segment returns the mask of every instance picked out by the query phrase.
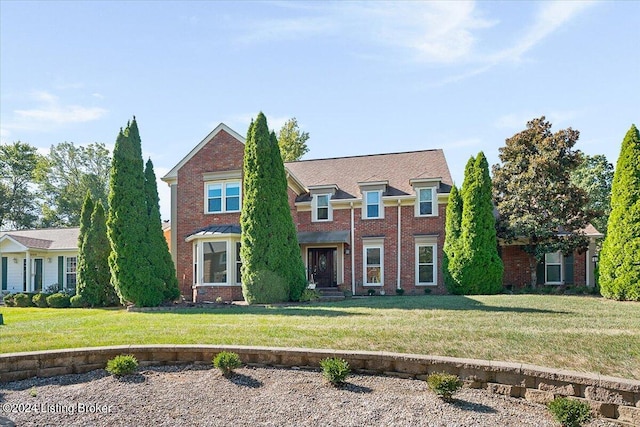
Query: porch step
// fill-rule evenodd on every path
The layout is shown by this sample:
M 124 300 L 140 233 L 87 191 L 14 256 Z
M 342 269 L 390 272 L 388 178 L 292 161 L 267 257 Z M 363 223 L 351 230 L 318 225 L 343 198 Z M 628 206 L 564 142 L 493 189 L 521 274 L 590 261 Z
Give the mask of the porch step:
M 336 288 L 316 288 L 320 295 L 320 301 L 334 301 L 341 300 L 345 299 L 344 292 Z

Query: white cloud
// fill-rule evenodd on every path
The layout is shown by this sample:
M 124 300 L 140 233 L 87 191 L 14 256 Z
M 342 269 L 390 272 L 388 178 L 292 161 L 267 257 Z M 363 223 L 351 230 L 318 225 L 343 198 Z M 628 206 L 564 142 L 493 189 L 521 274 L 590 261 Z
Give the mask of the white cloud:
M 6 121 L 3 125 L 3 137 L 8 134 L 12 130 L 35 130 L 46 131 L 54 127 L 68 124 L 90 122 L 104 117 L 108 112 L 107 110 L 99 107 L 89 107 L 78 105 L 61 103 L 58 96 L 46 91 L 34 91 L 30 94 L 30 98 L 38 105 L 32 108 L 14 110 L 12 119 Z

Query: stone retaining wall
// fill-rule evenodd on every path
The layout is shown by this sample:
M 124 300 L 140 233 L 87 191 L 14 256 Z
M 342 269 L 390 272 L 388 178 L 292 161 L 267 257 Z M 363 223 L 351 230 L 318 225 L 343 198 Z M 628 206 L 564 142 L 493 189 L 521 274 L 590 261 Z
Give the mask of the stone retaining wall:
M 320 360 L 329 357 L 341 357 L 348 361 L 354 372 L 408 378 L 425 379 L 428 374 L 435 372 L 445 372 L 457 375 L 470 387 L 487 389 L 492 392 L 514 397 L 520 397 L 539 403 L 547 403 L 560 394 L 587 401 L 599 415 L 627 425 L 640 426 L 640 381 L 547 368 L 524 364 L 444 357 L 381 352 L 345 351 L 314 349 L 203 345 L 131 345 L 17 353 L 0 354 L 0 382 L 14 381 L 37 376 L 44 377 L 86 372 L 104 368 L 108 360 L 120 354 L 133 354 L 143 366 L 175 364 L 210 364 L 214 356 L 221 351 L 232 351 L 238 353 L 243 362 L 250 365 L 284 367 L 318 368 Z

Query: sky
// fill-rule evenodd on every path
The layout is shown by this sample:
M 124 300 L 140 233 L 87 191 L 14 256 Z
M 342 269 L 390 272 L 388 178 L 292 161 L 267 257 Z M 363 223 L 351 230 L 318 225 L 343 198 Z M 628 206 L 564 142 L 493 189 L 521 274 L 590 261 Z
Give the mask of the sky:
M 570 127 L 581 132 L 576 148 L 590 155 L 603 154 L 615 165 L 623 137 L 633 122 L 640 127 L 640 1 L 563 2 L 487 1 L 340 2 L 98 1 L 0 1 L 0 142 L 25 141 L 45 153 L 51 145 L 67 141 L 83 146 L 97 141 L 112 149 L 119 130 L 135 115 L 140 130 L 144 159 L 151 158 L 160 179 L 221 122 L 245 136 L 250 120 L 263 110 L 272 129 L 277 131 L 288 118 L 296 117 L 301 129 L 310 134 L 308 159 L 443 148 L 454 181 L 460 186 L 466 161 L 482 150 L 493 165 L 506 139 L 526 128 L 527 121 L 545 115 L 556 131 Z M 162 218 L 169 219 L 169 192 L 166 183 L 159 183 Z

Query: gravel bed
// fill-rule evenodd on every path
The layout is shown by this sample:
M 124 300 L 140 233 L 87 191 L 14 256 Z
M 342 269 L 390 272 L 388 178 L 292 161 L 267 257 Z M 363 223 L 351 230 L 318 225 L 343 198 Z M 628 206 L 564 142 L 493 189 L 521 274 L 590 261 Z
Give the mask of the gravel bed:
M 203 366 L 192 365 L 143 368 L 138 374 L 118 379 L 101 370 L 82 374 L 32 379 L 0 384 L 0 426 L 101 426 L 321 426 L 556 426 L 545 406 L 514 398 L 491 394 L 484 390 L 463 389 L 455 395 L 456 402 L 445 403 L 428 391 L 426 382 L 389 377 L 352 375 L 345 386 L 337 389 L 325 382 L 319 372 L 302 370 L 248 367 L 238 369 L 232 378 L 226 379 L 215 369 Z M 616 424 L 600 419 L 590 422 L 589 427 L 608 427 Z

